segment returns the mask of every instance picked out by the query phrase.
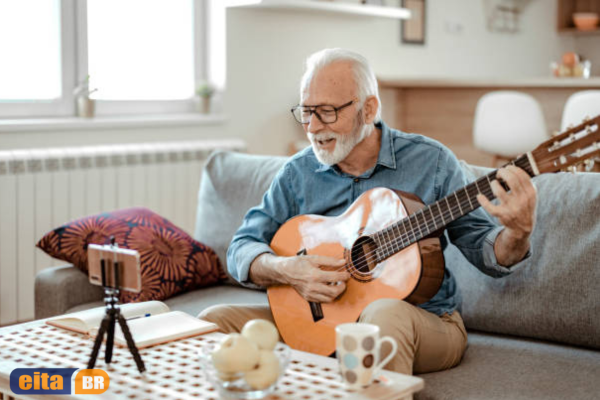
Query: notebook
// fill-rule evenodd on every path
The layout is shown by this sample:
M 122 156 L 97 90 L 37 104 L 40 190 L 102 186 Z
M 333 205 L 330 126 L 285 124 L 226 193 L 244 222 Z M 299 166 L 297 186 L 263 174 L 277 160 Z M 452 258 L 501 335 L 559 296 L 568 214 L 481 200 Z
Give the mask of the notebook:
M 213 323 L 199 319 L 180 311 L 171 311 L 167 305 L 159 301 L 150 301 L 139 303 L 131 303 L 120 306 L 121 313 L 125 318 L 137 347 L 141 349 L 155 345 L 211 332 L 218 330 L 218 326 Z M 95 337 L 105 313 L 105 306 L 47 319 L 46 324 Z M 126 341 L 117 321 L 115 328 L 115 344 L 126 348 Z

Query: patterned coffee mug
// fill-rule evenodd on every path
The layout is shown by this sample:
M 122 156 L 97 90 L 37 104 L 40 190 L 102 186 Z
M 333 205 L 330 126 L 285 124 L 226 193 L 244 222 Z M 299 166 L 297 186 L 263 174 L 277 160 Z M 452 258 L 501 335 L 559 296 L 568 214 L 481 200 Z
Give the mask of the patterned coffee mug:
M 394 339 L 388 336 L 380 338 L 380 328 L 376 325 L 364 323 L 347 323 L 336 326 L 336 356 L 339 362 L 342 379 L 347 389 L 356 390 L 371 384 L 375 375 L 393 358 L 397 350 L 397 344 Z M 392 350 L 388 356 L 379 363 L 381 343 L 388 342 L 392 345 Z

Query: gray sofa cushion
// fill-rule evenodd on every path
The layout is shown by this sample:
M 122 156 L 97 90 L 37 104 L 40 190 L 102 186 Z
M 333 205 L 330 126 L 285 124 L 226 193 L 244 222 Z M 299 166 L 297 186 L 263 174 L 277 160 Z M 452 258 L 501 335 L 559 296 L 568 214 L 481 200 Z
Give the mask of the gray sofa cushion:
M 600 174 L 590 173 L 569 174 L 559 173 L 539 176 L 534 179 L 538 194 L 536 225 L 532 239 L 533 254 L 518 271 L 502 279 L 495 279 L 484 275 L 470 265 L 454 246 L 449 246 L 445 254 L 447 266 L 455 275 L 463 297 L 462 314 L 467 328 L 476 330 L 551 340 L 600 349 Z M 487 173 L 488 169 L 470 168 L 477 175 Z
M 469 337 L 469 344 L 462 361 L 457 367 L 446 371 L 420 375 L 425 381 L 425 388 L 414 397 L 418 400 L 441 399 L 509 399 L 513 400 L 548 399 L 597 399 L 600 392 L 600 352 L 540 342 L 534 340 L 522 339 L 470 332 Z
M 227 249 L 234 234 L 241 224 L 244 216 L 250 208 L 259 204 L 264 194 L 270 185 L 276 173 L 288 159 L 284 157 L 260 156 L 223 151 L 215 153 L 208 160 L 203 173 L 198 198 L 197 220 L 194 238 L 214 249 L 226 270 L 226 255 Z M 235 283 L 231 276 L 230 283 Z
M 172 311 L 182 311 L 194 316 L 198 315 L 204 309 L 211 306 L 221 304 L 259 304 L 268 305 L 267 297 L 265 292 L 238 287 L 223 285 L 218 286 L 205 287 L 173 297 L 164 301 Z M 105 304 L 101 301 L 82 304 L 68 310 L 67 313 L 79 311 L 95 307 L 101 307 Z
M 167 300 L 165 303 L 173 310 L 178 310 L 186 312 L 191 315 L 197 315 L 206 308 L 214 305 L 225 304 L 255 304 L 268 305 L 266 292 L 248 289 L 246 288 L 221 285 L 222 286 L 207 287 L 180 295 Z

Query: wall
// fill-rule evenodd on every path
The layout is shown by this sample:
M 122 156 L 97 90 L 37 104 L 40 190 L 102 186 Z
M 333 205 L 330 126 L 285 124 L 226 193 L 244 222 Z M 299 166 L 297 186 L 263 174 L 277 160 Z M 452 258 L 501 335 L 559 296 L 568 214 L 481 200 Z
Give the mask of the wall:
M 507 76 L 516 77 L 547 76 L 549 72 L 549 61 L 556 59 L 574 43 L 572 37 L 559 37 L 555 31 L 556 1 L 536 0 L 529 3 L 521 17 L 521 31 L 514 34 L 488 32 L 485 25 L 484 0 L 428 0 L 427 5 L 427 46 L 400 44 L 400 21 L 394 20 L 302 12 L 235 9 L 228 11 L 228 54 L 229 90 L 225 106 L 230 110 L 235 110 L 230 129 L 245 132 L 252 138 L 251 151 L 262 153 L 283 153 L 291 140 L 302 138 L 303 134 L 287 110 L 298 102 L 298 82 L 303 70 L 303 59 L 312 52 L 325 47 L 345 47 L 362 53 L 370 60 L 377 74 L 383 76 L 456 77 L 488 77 Z M 463 26 L 461 32 L 452 35 L 445 31 L 447 22 Z
M 563 52 L 574 47 L 574 38 L 559 36 L 555 33 L 556 2 L 552 0 L 530 0 L 521 17 L 521 31 L 515 34 L 491 33 L 486 30 L 484 8 L 487 0 L 427 0 L 427 44 L 423 46 L 400 44 L 400 21 L 394 20 L 292 11 L 280 11 L 248 9 L 232 9 L 228 11 L 227 42 L 227 62 L 228 88 L 224 101 L 225 112 L 229 115 L 229 122 L 214 126 L 57 133 L 43 132 L 0 133 L 0 149 L 63 145 L 164 140 L 186 140 L 205 137 L 241 137 L 248 141 L 250 152 L 266 154 L 285 154 L 290 141 L 303 138 L 302 130 L 289 113 L 289 108 L 298 102 L 298 84 L 303 68 L 303 59 L 312 52 L 325 47 L 345 47 L 363 53 L 372 63 L 377 74 L 385 76 L 454 77 L 526 77 L 548 75 L 548 61 L 558 59 Z M 448 24 L 461 27 L 460 32 L 451 35 L 446 30 Z
M 579 36 L 574 39 L 575 45 L 575 51 L 582 56 L 592 62 L 592 75 L 596 76 L 600 75 L 600 35 L 596 34 L 591 36 Z

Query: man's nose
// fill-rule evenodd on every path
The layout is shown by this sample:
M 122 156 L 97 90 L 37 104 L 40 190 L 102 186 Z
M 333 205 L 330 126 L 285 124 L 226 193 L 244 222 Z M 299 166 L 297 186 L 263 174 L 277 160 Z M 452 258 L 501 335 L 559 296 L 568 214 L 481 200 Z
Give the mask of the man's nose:
M 310 117 L 309 124 L 308 122 L 307 128 L 309 132 L 311 132 L 315 133 L 324 128 L 325 126 L 314 112 L 313 112 Z

